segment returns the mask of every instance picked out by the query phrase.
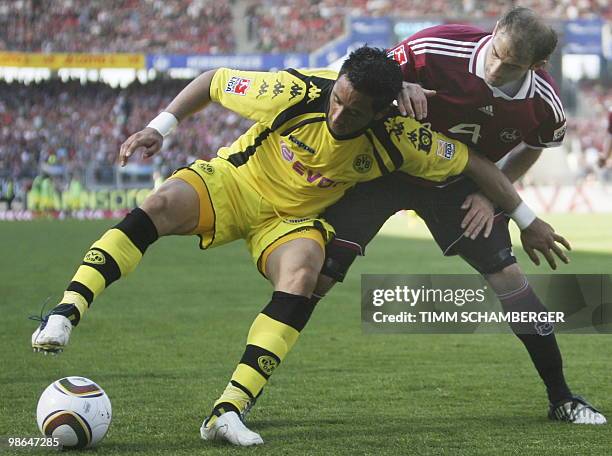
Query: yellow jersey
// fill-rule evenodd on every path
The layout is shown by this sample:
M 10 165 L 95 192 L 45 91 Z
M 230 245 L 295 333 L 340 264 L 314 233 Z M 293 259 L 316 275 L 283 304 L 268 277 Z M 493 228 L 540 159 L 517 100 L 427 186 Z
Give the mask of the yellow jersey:
M 338 139 L 328 129 L 326 116 L 330 94 L 338 74 L 329 70 L 299 70 L 289 69 L 277 72 L 253 72 L 219 68 L 211 81 L 210 95 L 212 100 L 231 110 L 257 122 L 231 145 L 220 149 L 217 155 L 235 165 L 239 178 L 244 179 L 259 195 L 273 205 L 280 215 L 299 216 L 315 216 L 342 197 L 345 191 L 357 183 L 370 180 L 398 170 L 429 181 L 440 182 L 463 171 L 467 163 L 468 150 L 465 145 L 433 131 L 412 118 L 403 117 L 396 111 L 387 117 L 371 124 L 368 129 L 348 138 Z

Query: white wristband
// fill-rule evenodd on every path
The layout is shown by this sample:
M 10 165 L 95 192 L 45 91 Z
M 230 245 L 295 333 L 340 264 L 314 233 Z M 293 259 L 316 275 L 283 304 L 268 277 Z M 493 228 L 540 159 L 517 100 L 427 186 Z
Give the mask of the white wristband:
M 147 127 L 152 128 L 159 132 L 164 138 L 178 125 L 178 121 L 176 117 L 172 114 L 166 111 L 162 112 L 147 125 Z
M 520 230 L 523 230 L 529 226 L 537 217 L 536 215 L 529 207 L 525 202 L 521 202 L 517 208 L 510 214 L 510 216 L 518 226 Z

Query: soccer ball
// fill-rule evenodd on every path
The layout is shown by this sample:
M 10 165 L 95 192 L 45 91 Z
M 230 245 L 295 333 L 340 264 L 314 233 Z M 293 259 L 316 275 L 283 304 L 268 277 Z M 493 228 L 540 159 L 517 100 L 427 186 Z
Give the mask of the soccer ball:
M 59 379 L 47 387 L 40 397 L 37 408 L 37 420 L 38 426 L 43 435 L 59 439 L 59 443 L 65 448 L 81 448 L 94 446 L 104 438 L 111 422 L 112 413 L 110 400 L 104 391 L 94 382 L 86 378 L 73 376 Z

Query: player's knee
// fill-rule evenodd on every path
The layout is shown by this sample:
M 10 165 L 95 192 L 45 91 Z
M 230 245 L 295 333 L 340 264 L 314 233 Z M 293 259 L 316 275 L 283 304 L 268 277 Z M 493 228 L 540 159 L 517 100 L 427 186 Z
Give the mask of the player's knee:
M 505 293 L 513 291 L 525 285 L 526 278 L 525 275 L 520 267 L 517 263 L 513 263 L 496 272 L 490 274 L 486 274 L 486 278 L 496 293 Z
M 141 205 L 141 209 L 144 210 L 151 219 L 156 227 L 160 236 L 172 234 L 188 234 L 197 226 L 199 211 L 198 198 L 197 194 L 188 184 L 181 182 L 167 182 L 155 192 L 149 195 Z
M 318 266 L 315 262 L 305 262 L 286 268 L 283 272 L 276 285 L 277 289 L 293 294 L 304 296 L 310 296 L 314 290 L 316 285 L 320 268 L 320 262 Z
M 292 275 L 291 283 L 296 292 L 293 293 L 309 297 L 314 290 L 317 282 L 319 269 L 316 268 L 311 265 L 303 265 L 296 269 Z
M 146 198 L 141 207 L 152 219 L 162 217 L 168 209 L 169 205 L 169 199 L 165 192 L 159 192 L 159 191 L 151 194 Z
M 169 234 L 166 219 L 166 213 L 168 209 L 169 202 L 167 196 L 162 192 L 155 192 L 150 194 L 141 205 L 141 209 L 148 215 L 157 229 L 160 236 Z

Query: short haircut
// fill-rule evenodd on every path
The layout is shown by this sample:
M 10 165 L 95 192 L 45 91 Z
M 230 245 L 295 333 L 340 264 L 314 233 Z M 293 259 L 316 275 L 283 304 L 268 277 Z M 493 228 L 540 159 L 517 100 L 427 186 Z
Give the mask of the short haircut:
M 530 60 L 531 64 L 543 60 L 547 60 L 550 55 L 555 50 L 557 43 L 557 34 L 552 28 L 544 23 L 533 10 L 523 7 L 515 7 L 503 15 L 499 20 L 497 31 L 507 33 L 513 45 L 515 55 L 522 59 Z
M 375 112 L 379 112 L 391 104 L 401 90 L 403 77 L 399 64 L 393 58 L 388 56 L 384 49 L 362 46 L 351 53 L 342 65 L 338 76 L 346 75 L 355 90 L 373 98 L 373 108 Z

